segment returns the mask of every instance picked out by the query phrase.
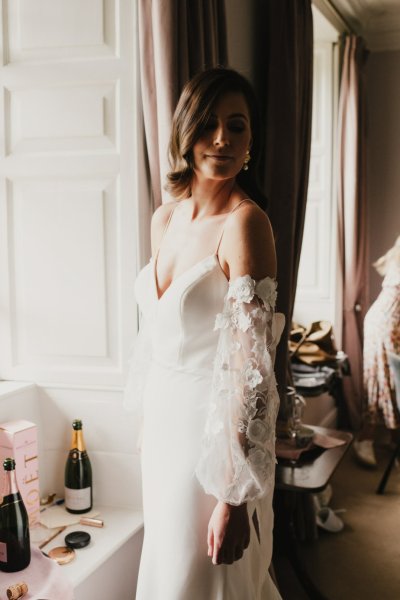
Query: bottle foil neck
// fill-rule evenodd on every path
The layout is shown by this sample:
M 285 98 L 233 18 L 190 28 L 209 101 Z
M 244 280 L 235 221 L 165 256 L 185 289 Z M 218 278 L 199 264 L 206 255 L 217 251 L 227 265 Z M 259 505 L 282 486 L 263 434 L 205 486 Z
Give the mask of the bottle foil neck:
M 86 450 L 83 434 L 82 430 L 77 430 L 73 429 L 72 431 L 71 442 L 71 450 L 76 449 L 82 452 Z
M 13 469 L 14 470 L 6 471 L 3 492 L 3 497 L 5 497 L 11 494 L 17 494 L 19 490 L 18 489 L 16 474 L 15 470 Z

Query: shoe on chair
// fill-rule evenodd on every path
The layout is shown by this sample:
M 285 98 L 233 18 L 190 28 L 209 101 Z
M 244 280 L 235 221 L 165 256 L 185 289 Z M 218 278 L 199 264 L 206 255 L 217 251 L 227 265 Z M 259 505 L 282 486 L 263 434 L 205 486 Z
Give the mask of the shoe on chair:
M 354 451 L 357 458 L 360 463 L 366 466 L 371 467 L 376 467 L 377 463 L 372 440 L 364 439 L 366 440 L 355 440 L 353 444 Z

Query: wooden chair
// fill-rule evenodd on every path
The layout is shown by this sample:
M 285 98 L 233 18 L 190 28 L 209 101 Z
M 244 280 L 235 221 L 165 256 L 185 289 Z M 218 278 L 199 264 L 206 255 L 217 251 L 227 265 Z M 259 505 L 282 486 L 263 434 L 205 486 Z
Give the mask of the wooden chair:
M 397 404 L 400 410 L 400 356 L 388 352 L 389 362 L 394 374 L 395 385 L 396 395 Z M 389 460 L 388 464 L 377 489 L 377 494 L 383 494 L 388 479 L 397 457 L 399 457 L 400 453 L 400 438 Z

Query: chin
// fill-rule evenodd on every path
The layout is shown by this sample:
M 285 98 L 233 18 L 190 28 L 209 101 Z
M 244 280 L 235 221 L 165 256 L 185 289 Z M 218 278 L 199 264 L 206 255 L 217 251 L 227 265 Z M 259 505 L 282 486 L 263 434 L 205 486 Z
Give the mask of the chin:
M 208 171 L 207 175 L 205 172 L 206 177 L 210 179 L 219 180 L 232 179 L 236 177 L 238 173 L 238 171 L 234 170 L 231 169 L 233 168 L 224 168 L 222 165 L 221 167 Z

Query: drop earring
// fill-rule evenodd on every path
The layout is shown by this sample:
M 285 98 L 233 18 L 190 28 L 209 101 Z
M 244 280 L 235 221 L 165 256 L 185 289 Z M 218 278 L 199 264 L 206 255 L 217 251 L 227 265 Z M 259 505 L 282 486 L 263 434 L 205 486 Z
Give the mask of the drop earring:
M 248 149 L 246 152 L 246 153 L 243 166 L 243 170 L 246 171 L 249 169 L 248 164 L 251 158 L 249 151 Z

